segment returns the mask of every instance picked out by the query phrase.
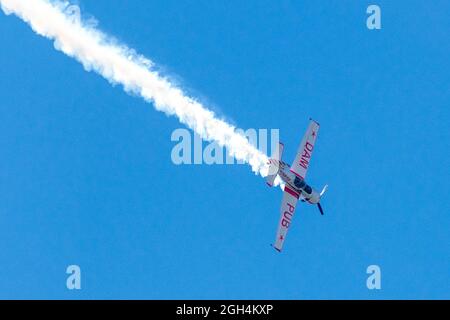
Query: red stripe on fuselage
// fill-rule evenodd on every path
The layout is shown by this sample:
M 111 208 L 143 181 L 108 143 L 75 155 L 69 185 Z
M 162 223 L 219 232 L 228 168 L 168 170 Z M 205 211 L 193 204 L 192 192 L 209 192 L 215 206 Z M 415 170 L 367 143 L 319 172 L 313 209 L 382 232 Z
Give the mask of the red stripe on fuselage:
M 291 172 L 295 174 L 295 175 L 303 180 L 304 180 L 304 177 L 303 177 L 291 169 L 290 170 Z
M 285 186 L 284 189 L 285 192 L 287 192 L 298 199 L 299 198 L 299 194 L 287 186 Z

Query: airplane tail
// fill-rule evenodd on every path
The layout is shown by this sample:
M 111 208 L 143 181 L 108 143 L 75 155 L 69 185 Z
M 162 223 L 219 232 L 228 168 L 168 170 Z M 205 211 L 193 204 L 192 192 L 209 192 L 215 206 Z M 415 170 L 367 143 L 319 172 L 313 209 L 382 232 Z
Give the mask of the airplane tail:
M 282 152 L 283 154 L 284 144 L 280 142 L 279 143 L 277 147 L 273 152 L 272 156 L 269 160 L 269 173 L 267 177 L 266 178 L 266 183 L 271 187 L 272 187 L 279 170 L 279 163 L 281 160 Z

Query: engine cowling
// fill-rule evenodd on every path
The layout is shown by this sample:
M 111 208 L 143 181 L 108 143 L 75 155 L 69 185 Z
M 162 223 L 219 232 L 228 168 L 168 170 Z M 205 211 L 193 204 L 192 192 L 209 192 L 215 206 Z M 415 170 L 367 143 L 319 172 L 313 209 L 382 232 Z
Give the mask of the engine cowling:
M 313 190 L 311 194 L 305 197 L 308 202 L 312 204 L 316 204 L 319 203 L 320 199 L 320 193 L 315 190 Z

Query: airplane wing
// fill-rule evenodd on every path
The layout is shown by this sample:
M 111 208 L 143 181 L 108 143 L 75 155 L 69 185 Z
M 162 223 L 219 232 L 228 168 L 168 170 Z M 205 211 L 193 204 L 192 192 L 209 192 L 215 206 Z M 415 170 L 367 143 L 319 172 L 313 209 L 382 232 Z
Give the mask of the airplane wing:
M 283 244 L 289 228 L 291 224 L 295 209 L 299 196 L 296 192 L 287 186 L 285 186 L 280 210 L 281 214 L 276 237 L 274 247 L 277 251 L 281 252 Z
M 319 129 L 319 124 L 315 121 L 311 119 L 307 130 L 302 140 L 300 145 L 295 159 L 290 169 L 293 173 L 300 177 L 300 178 L 305 179 L 314 147 L 317 136 Z

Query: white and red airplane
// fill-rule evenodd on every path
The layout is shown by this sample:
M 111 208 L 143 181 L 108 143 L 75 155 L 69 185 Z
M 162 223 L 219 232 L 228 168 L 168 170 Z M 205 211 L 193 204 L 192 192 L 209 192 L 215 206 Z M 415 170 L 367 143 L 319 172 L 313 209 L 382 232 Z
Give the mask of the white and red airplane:
M 285 184 L 281 207 L 281 216 L 278 226 L 277 235 L 273 246 L 277 251 L 281 252 L 283 244 L 292 220 L 298 200 L 312 204 L 317 204 L 321 214 L 323 215 L 323 211 L 319 201 L 327 189 L 327 184 L 320 193 L 308 185 L 305 180 L 311 157 L 317 137 L 319 129 L 319 124 L 310 118 L 309 126 L 300 144 L 294 163 L 290 166 L 281 160 L 284 146 L 281 142 L 269 161 L 269 174 L 266 179 L 268 185 L 272 187 L 277 174 Z

